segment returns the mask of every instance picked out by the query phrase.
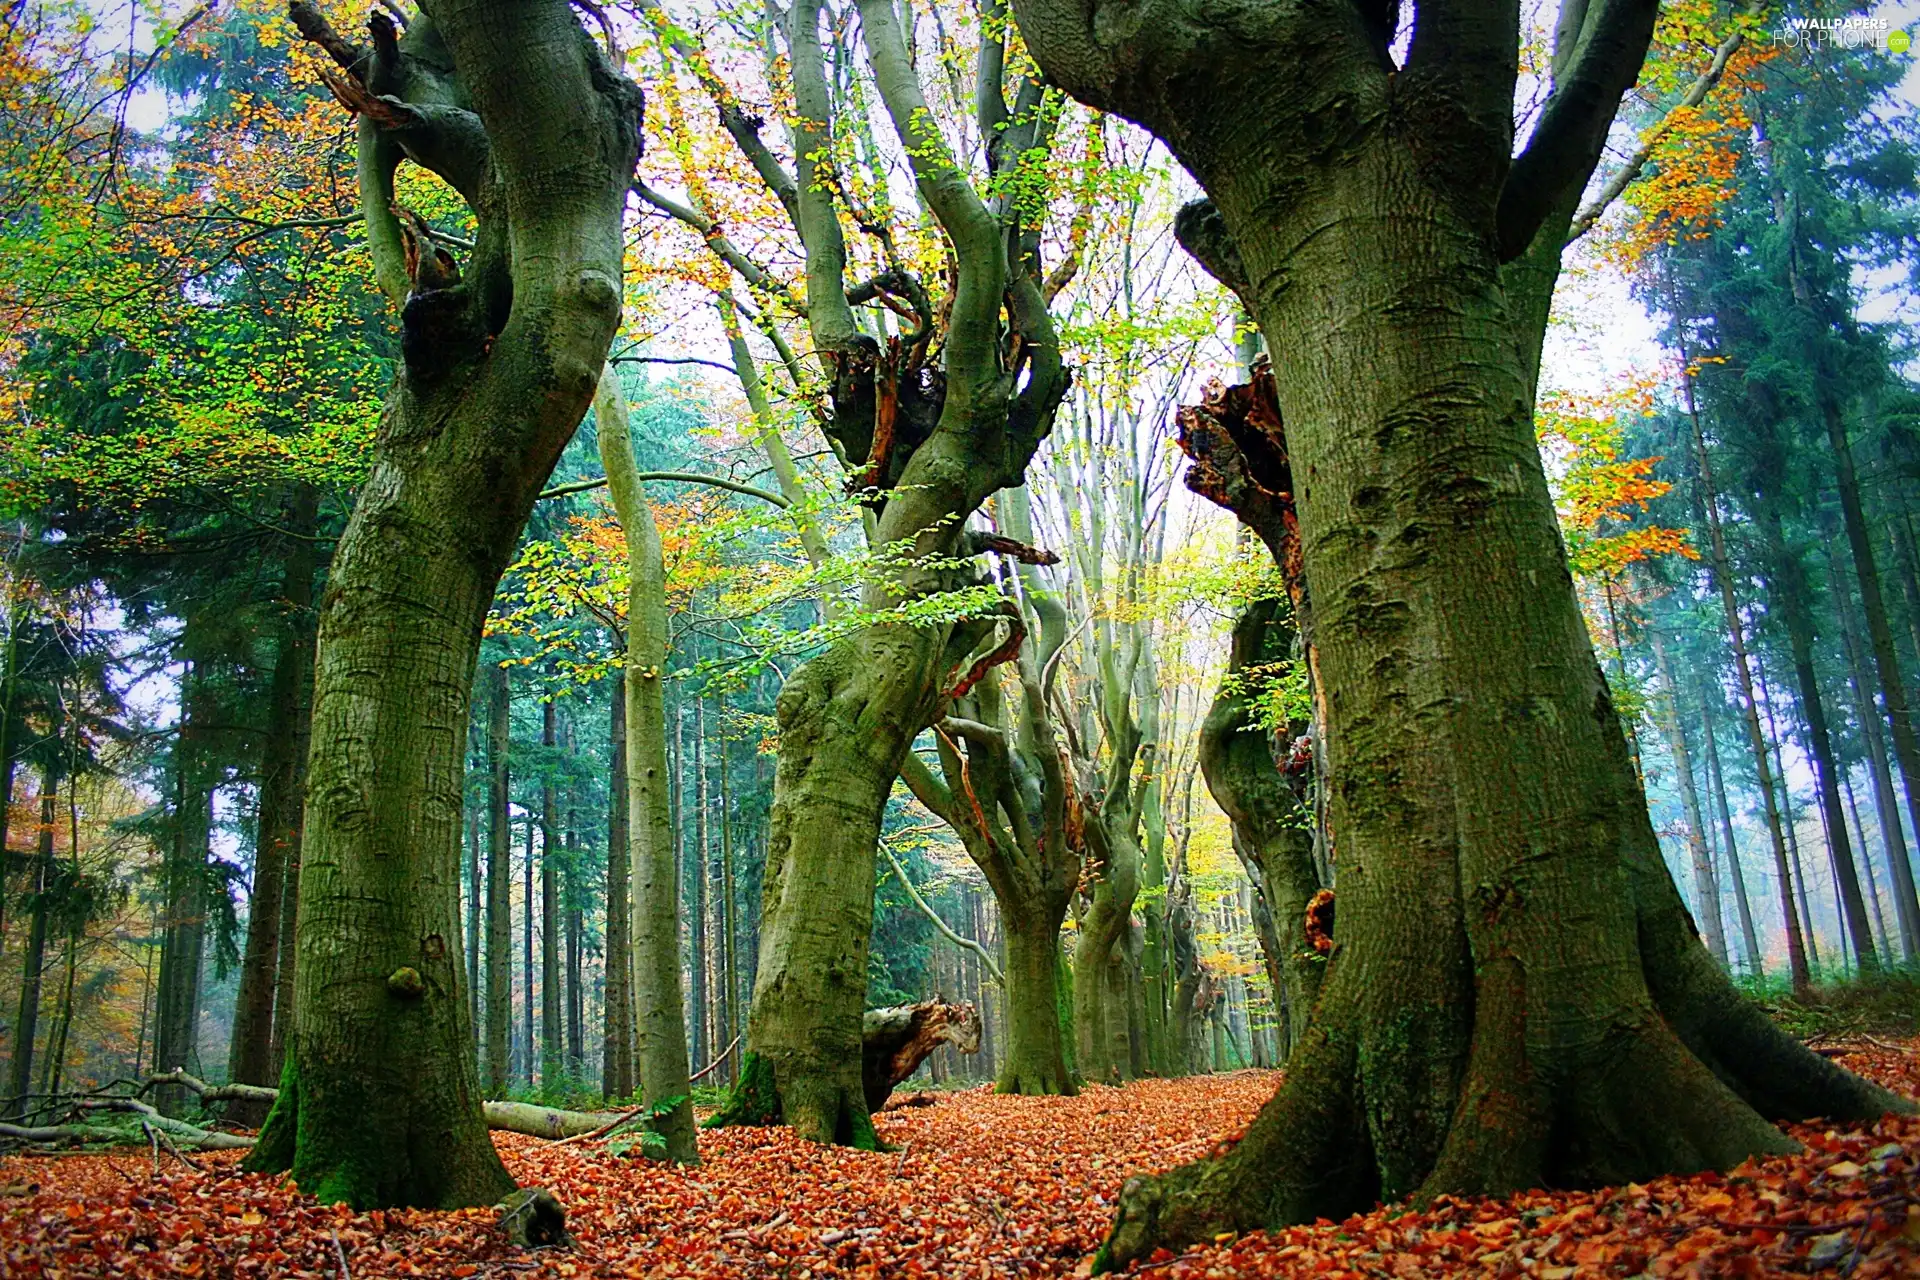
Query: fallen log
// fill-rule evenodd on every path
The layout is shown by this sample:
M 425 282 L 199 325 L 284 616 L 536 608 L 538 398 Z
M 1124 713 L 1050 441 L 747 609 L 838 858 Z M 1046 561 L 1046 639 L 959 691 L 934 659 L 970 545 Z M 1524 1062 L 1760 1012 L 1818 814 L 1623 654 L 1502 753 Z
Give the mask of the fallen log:
M 866 1011 L 863 1020 L 863 1086 L 869 1111 L 881 1111 L 895 1087 L 914 1073 L 929 1055 L 942 1044 L 951 1044 L 962 1053 L 978 1053 L 980 1041 L 980 1017 L 972 1003 L 951 1003 L 936 999 L 914 1004 Z
M 487 1101 L 482 1104 L 489 1129 L 514 1132 L 552 1140 L 565 1139 L 592 1133 L 630 1116 L 631 1112 L 583 1112 L 546 1107 L 524 1103 Z

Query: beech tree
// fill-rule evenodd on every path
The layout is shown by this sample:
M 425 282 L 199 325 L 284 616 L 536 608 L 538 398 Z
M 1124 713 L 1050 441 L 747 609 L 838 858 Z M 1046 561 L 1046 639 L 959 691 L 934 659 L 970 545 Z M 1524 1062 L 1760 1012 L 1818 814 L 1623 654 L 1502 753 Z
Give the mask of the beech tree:
M 589 404 L 621 312 L 624 206 L 639 148 L 640 92 L 609 63 L 563 0 L 431 0 L 404 26 L 376 10 L 364 45 L 341 36 L 308 0 L 293 0 L 292 21 L 339 66 L 327 84 L 357 116 L 361 207 L 379 282 L 402 311 L 402 362 L 384 407 L 369 475 L 334 560 L 319 622 L 299 909 L 296 1016 L 277 1099 L 249 1166 L 291 1172 L 310 1195 L 355 1204 L 453 1207 L 492 1203 L 511 1187 L 482 1118 L 459 929 L 461 797 L 471 686 L 487 606 L 537 494 Z M 462 269 L 453 244 L 394 201 L 393 174 L 406 161 L 436 174 L 463 197 L 475 220 L 473 247 Z
M 1903 1104 L 1806 1050 L 1737 994 L 1706 951 L 1665 867 L 1612 701 L 1578 608 L 1531 422 L 1539 347 L 1560 250 L 1622 94 L 1636 78 L 1657 9 L 1652 0 L 1570 0 L 1559 15 L 1551 94 L 1515 156 L 1519 13 L 1430 0 L 1406 14 L 1397 3 L 1123 0 L 1014 0 L 1022 32 L 1048 77 L 1088 104 L 1133 118 L 1160 136 L 1206 189 L 1210 202 L 1183 217 L 1183 242 L 1248 304 L 1273 356 L 1272 429 L 1249 441 L 1284 459 L 1327 714 L 1325 749 L 1339 868 L 1339 927 L 1315 1018 L 1280 1091 L 1232 1152 L 1128 1183 L 1100 1267 L 1215 1234 L 1348 1213 L 1376 1199 L 1627 1181 L 1793 1149 L 1773 1119 L 1871 1115 Z
M 1023 187 L 1047 153 L 1052 118 L 1039 80 L 1010 74 L 1004 58 L 1005 19 L 980 60 L 979 120 L 990 172 L 984 195 L 960 166 L 929 109 L 891 0 L 859 3 L 859 35 L 883 109 L 910 164 L 919 199 L 952 250 L 950 286 L 940 301 L 891 249 L 885 268 L 867 281 L 851 281 L 834 158 L 835 104 L 825 69 L 820 0 L 797 0 L 784 32 L 793 103 L 790 169 L 761 138 L 759 122 L 722 96 L 722 121 L 786 212 L 806 254 L 804 311 L 825 392 L 821 424 L 857 491 L 871 492 L 869 543 L 899 565 L 863 590 L 866 620 L 792 675 L 778 699 L 779 755 L 764 877 L 758 964 L 741 1078 L 716 1123 L 786 1122 L 809 1139 L 874 1146 L 859 1066 L 876 851 L 885 804 L 914 738 L 974 685 L 984 665 L 1012 655 L 992 618 L 914 617 L 912 604 L 962 584 L 953 557 L 983 550 L 963 525 L 994 491 L 1017 484 L 1051 422 L 1068 380 L 1043 291 L 1034 203 Z M 902 331 L 881 341 L 857 321 L 854 306 L 883 299 L 902 317 Z

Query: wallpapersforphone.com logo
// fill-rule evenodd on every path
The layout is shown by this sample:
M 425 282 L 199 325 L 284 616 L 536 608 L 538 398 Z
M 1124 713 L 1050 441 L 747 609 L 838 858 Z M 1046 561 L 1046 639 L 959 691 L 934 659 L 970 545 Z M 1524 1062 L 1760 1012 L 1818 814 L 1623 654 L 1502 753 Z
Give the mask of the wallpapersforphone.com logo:
M 1913 43 L 1908 31 L 1894 27 L 1888 19 L 1864 16 L 1848 16 L 1836 18 L 1789 18 L 1766 34 L 1765 38 L 1785 51 L 1805 54 L 1874 49 L 1896 54 L 1906 54 Z

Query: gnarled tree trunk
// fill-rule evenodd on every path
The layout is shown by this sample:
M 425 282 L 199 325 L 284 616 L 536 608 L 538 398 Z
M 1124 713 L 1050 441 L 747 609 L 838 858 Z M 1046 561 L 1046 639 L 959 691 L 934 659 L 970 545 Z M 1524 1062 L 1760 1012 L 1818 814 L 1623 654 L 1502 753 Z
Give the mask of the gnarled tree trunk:
M 1662 860 L 1615 711 L 1578 608 L 1532 427 L 1532 332 L 1517 322 L 1501 268 L 1524 253 L 1591 173 L 1617 101 L 1637 73 L 1655 15 L 1650 0 L 1570 7 L 1564 72 L 1519 158 L 1511 158 L 1518 24 L 1439 3 L 1419 6 L 1402 67 L 1395 64 L 1393 8 L 1146 0 L 1126 5 L 1014 0 L 1025 36 L 1046 72 L 1080 98 L 1145 122 L 1209 191 L 1212 217 L 1182 237 L 1249 305 L 1273 351 L 1272 418 L 1286 433 L 1252 440 L 1265 489 L 1297 500 L 1299 554 L 1310 591 L 1340 874 L 1339 922 L 1317 1013 L 1279 1091 L 1231 1153 L 1127 1183 L 1102 1267 L 1217 1233 L 1345 1214 L 1380 1199 L 1631 1181 L 1664 1172 L 1721 1168 L 1793 1146 L 1770 1119 L 1875 1114 L 1898 1101 L 1808 1052 L 1737 995 L 1701 944 Z
M 292 1173 L 306 1193 L 359 1206 L 493 1204 L 511 1186 L 482 1118 L 459 941 L 459 836 L 469 699 L 483 620 L 532 503 L 587 407 L 620 315 L 624 204 L 638 147 L 639 90 L 614 72 L 562 0 L 429 0 L 403 36 L 376 10 L 367 50 L 343 40 L 305 0 L 293 0 L 293 20 L 340 65 L 329 86 L 360 115 L 361 197 L 376 269 L 390 294 L 404 293 L 401 369 L 383 410 L 371 471 L 339 547 L 321 610 L 300 901 L 297 1016 L 279 1093 L 249 1167 Z M 475 247 L 463 273 L 423 221 L 392 206 L 392 174 L 403 157 L 440 174 L 477 215 Z

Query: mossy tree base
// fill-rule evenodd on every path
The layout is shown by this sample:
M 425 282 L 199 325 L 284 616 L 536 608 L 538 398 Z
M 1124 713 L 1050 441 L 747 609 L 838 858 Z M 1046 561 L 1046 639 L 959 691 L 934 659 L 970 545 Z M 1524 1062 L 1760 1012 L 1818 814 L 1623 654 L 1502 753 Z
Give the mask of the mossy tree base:
M 701 1126 L 709 1129 L 736 1126 L 764 1126 L 788 1124 L 804 1139 L 874 1151 L 883 1150 L 866 1109 L 865 1094 L 857 1077 L 852 1089 L 835 1082 L 806 1081 L 782 1090 L 779 1071 L 768 1055 L 749 1053 L 727 1103 Z

